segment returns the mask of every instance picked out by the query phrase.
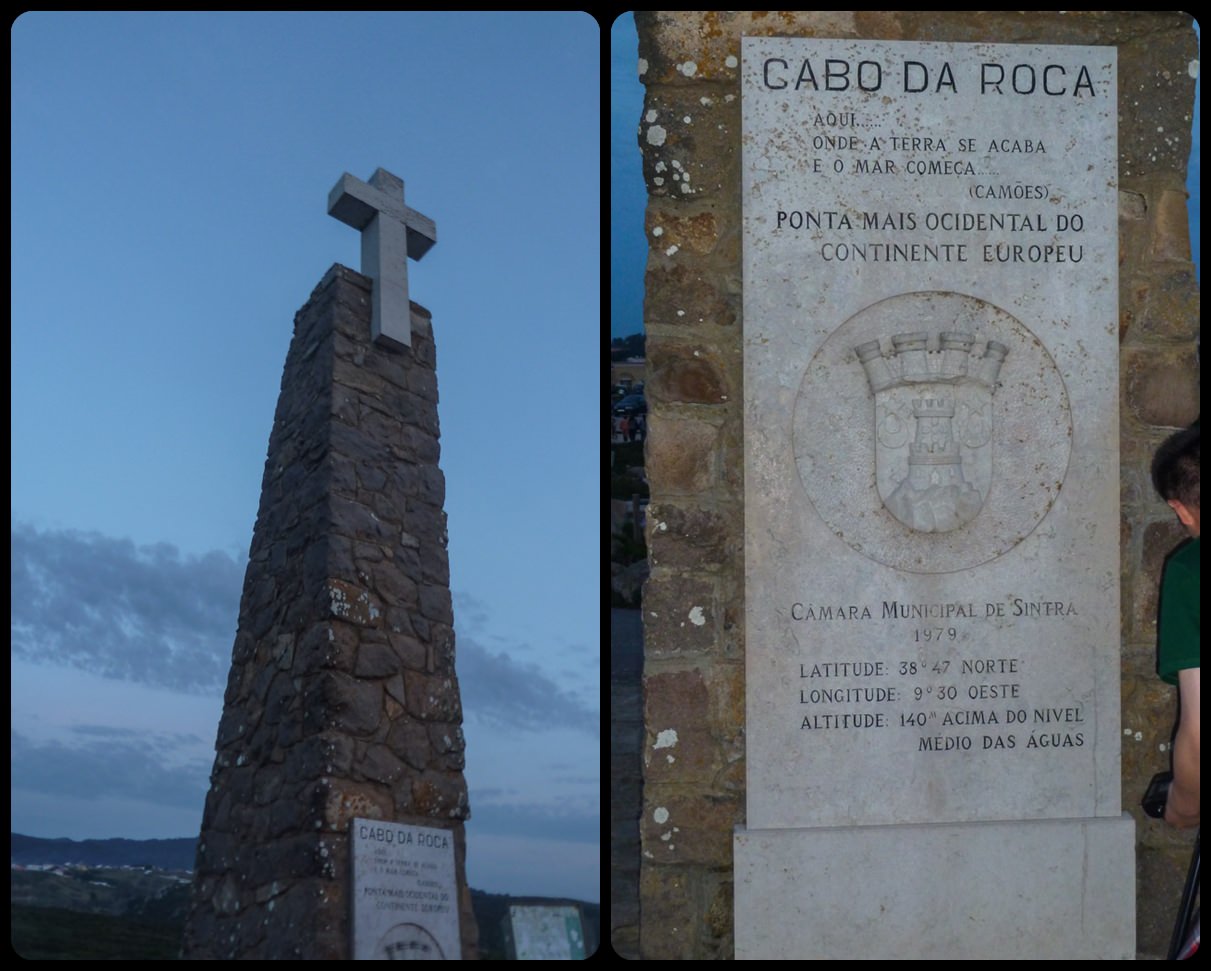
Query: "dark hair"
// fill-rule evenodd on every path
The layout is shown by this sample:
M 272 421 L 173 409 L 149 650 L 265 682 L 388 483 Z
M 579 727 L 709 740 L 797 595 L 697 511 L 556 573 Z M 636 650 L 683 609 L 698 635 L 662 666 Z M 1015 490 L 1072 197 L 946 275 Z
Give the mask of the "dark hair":
M 1193 425 L 1173 434 L 1159 446 L 1153 460 L 1151 471 L 1153 485 L 1161 498 L 1167 501 L 1176 499 L 1188 507 L 1197 509 L 1200 505 L 1200 428 L 1197 422 Z

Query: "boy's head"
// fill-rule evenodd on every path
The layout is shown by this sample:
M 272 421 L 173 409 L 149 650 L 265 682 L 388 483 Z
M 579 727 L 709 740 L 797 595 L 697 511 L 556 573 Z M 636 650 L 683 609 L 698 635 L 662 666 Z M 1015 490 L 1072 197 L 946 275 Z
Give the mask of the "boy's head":
M 1156 491 L 1176 512 L 1183 525 L 1196 537 L 1200 535 L 1200 428 L 1197 422 L 1190 427 L 1172 435 L 1161 444 L 1156 453 L 1152 465 L 1152 480 Z

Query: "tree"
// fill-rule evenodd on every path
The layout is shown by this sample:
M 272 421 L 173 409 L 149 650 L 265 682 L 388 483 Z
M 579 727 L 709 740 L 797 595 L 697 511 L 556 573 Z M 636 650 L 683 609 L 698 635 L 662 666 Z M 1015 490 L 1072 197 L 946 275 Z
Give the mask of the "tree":
M 645 335 L 641 333 L 636 333 L 623 338 L 613 338 L 611 342 L 611 361 L 618 361 L 625 360 L 629 358 L 644 358 Z

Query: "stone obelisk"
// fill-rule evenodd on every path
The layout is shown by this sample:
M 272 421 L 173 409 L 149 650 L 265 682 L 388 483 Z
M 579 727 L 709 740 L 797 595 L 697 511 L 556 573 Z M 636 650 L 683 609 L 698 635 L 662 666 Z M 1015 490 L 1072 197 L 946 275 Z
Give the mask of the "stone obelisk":
M 394 931 L 357 942 L 358 954 L 386 948 L 380 956 L 439 957 L 429 920 L 441 920 L 454 943 L 439 949 L 444 958 L 474 957 L 477 937 L 465 876 L 465 819 L 469 819 L 443 505 L 433 331 L 430 313 L 407 299 L 406 258 L 420 258 L 436 239 L 434 223 L 403 205 L 403 181 L 379 168 L 367 183 L 344 174 L 329 196 L 329 213 L 362 231 L 362 274 L 335 264 L 296 316 L 271 436 L 200 840 L 183 955 L 192 958 L 347 958 L 355 956 L 354 930 L 363 914 L 388 912 Z M 365 838 L 410 843 L 413 832 L 439 855 L 434 873 L 414 873 L 384 857 L 373 882 L 364 869 Z

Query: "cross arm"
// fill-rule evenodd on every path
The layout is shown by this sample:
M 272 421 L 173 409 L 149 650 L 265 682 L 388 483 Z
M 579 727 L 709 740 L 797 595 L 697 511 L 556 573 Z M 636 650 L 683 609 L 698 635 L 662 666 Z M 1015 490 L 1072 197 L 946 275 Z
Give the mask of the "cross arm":
M 328 195 L 328 211 L 330 215 L 360 231 L 365 229 L 376 215 L 381 213 L 388 218 L 403 223 L 407 231 L 407 251 L 410 258 L 420 260 L 436 242 L 436 229 L 434 221 L 405 205 L 403 201 L 345 172 Z

